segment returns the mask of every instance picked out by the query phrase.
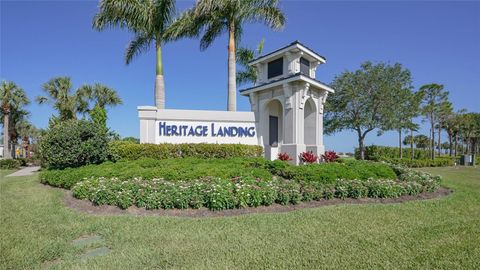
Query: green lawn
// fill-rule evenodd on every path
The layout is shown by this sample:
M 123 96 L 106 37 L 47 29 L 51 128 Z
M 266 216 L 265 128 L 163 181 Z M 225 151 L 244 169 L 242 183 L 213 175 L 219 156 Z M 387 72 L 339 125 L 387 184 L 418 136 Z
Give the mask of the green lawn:
M 156 269 L 171 268 L 202 269 L 307 268 L 330 268 L 353 269 L 365 268 L 404 269 L 480 269 L 480 168 L 429 168 L 425 171 L 445 176 L 444 185 L 456 191 L 448 197 L 433 200 L 385 205 L 341 205 L 274 214 L 260 214 L 223 218 L 197 219 L 166 217 L 102 216 L 92 216 L 75 212 L 63 206 L 61 190 L 46 187 L 38 183 L 38 176 L 5 178 L 6 172 L 0 170 L 0 269 L 31 269 L 49 267 L 56 269 Z M 104 240 L 86 247 L 75 246 L 72 241 L 84 235 L 98 235 Z M 112 251 L 106 255 L 85 259 L 79 257 L 88 250 L 99 246 L 108 246 Z

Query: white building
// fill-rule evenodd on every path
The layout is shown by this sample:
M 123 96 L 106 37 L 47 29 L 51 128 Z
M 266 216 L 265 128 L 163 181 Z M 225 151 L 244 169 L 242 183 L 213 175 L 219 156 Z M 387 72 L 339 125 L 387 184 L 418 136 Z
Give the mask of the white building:
M 253 61 L 249 64 L 257 69 L 258 80 L 255 86 L 240 91 L 241 95 L 249 97 L 252 112 L 203 111 L 195 110 L 161 110 L 151 106 L 138 106 L 140 121 L 140 143 L 238 143 L 263 145 L 265 152 L 265 158 L 276 159 L 278 153 L 287 152 L 296 164 L 300 163 L 299 154 L 306 151 L 311 151 L 320 156 L 324 152 L 323 135 L 323 108 L 328 94 L 335 91 L 316 79 L 316 70 L 319 65 L 326 63 L 326 59 L 297 41 Z

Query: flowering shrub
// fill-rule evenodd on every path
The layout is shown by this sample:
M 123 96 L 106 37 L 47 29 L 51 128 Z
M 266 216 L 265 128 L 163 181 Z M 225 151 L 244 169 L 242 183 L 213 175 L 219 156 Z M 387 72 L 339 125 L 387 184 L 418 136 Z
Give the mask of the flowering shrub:
M 394 198 L 404 195 L 416 195 L 422 192 L 433 192 L 439 187 L 440 178 L 431 176 L 430 174 L 414 171 L 400 167 L 394 167 L 400 176 L 398 180 L 371 179 L 363 180 L 355 180 L 339 179 L 333 184 L 317 182 L 289 180 L 277 177 L 267 180 L 251 177 L 235 177 L 230 179 L 214 178 L 210 177 L 187 181 L 168 181 L 161 179 L 146 180 L 139 178 L 124 180 L 117 178 L 89 178 L 77 183 L 72 190 L 75 197 L 81 199 L 87 199 L 98 205 L 115 205 L 123 209 L 127 208 L 133 205 L 148 209 L 173 209 L 198 208 L 205 207 L 211 210 L 219 210 L 249 207 L 267 206 L 276 203 L 285 205 L 290 204 L 296 204 L 302 201 L 307 201 L 337 198 Z
M 287 154 L 289 153 L 279 153 L 277 159 L 283 161 L 289 161 L 293 159 Z
M 303 163 L 307 163 L 311 164 L 312 163 L 316 163 L 318 159 L 318 156 L 314 154 L 315 153 L 308 151 L 310 152 L 302 152 L 300 155 L 300 159 Z
M 338 161 L 336 160 L 340 157 L 335 153 L 337 152 L 331 151 L 324 151 L 326 152 L 322 155 L 322 159 L 326 162 L 333 162 Z

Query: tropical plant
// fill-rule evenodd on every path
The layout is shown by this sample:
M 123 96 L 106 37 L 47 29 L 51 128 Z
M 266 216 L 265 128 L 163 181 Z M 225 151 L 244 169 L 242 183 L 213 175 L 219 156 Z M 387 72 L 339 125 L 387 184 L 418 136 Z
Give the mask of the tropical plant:
M 428 148 L 429 148 L 430 144 L 430 140 L 428 136 L 421 134 L 414 136 L 414 140 L 416 144 L 417 149 L 418 148 L 420 148 L 424 150 Z
M 38 137 L 39 133 L 38 129 L 36 129 L 34 125 L 28 121 L 27 120 L 23 120 L 23 121 L 17 123 L 16 125 L 16 129 L 20 138 L 22 142 L 22 150 L 23 148 L 25 154 L 24 157 L 29 158 L 30 156 L 30 149 L 31 141 L 34 138 Z
M 25 93 L 23 89 L 11 81 L 2 81 L 0 88 L 0 112 L 2 117 L 3 123 L 4 158 L 11 158 L 10 139 L 11 130 L 12 122 L 11 124 L 12 113 L 20 111 L 23 106 L 28 104 L 29 100 Z M 15 122 L 12 123 L 15 124 Z
M 132 61 L 134 57 L 147 51 L 153 45 L 155 46 L 156 56 L 155 102 L 156 107 L 160 109 L 165 109 L 165 87 L 162 57 L 162 45 L 168 41 L 165 38 L 165 33 L 173 19 L 175 15 L 175 0 L 101 0 L 99 6 L 99 11 L 95 16 L 93 22 L 94 29 L 101 31 L 111 27 L 126 28 L 134 33 L 134 37 L 130 42 L 125 52 L 125 61 L 127 65 Z
M 422 113 L 426 119 L 430 122 L 430 132 L 431 154 L 431 158 L 434 159 L 435 157 L 435 126 L 438 122 L 440 117 L 440 111 L 447 105 L 445 105 L 448 101 L 448 92 L 444 90 L 444 86 L 439 84 L 432 83 L 432 84 L 423 85 L 419 91 L 422 96 Z
M 105 85 L 98 83 L 96 83 L 92 85 L 85 85 L 79 88 L 78 92 L 79 91 L 83 92 L 86 97 L 90 100 L 94 102 L 93 107 L 98 106 L 102 108 L 109 106 L 121 105 L 122 101 L 117 92 L 113 89 Z
M 241 47 L 237 49 L 236 56 L 237 63 L 244 69 L 237 72 L 236 77 L 237 84 L 241 84 L 252 83 L 255 85 L 257 81 L 257 70 L 253 67 L 249 65 L 249 62 L 262 55 L 264 43 L 264 39 L 262 39 L 255 50 L 250 49 L 245 47 Z
M 449 118 L 452 117 L 453 113 L 452 103 L 448 101 L 444 101 L 446 102 L 441 103 L 438 109 L 438 122 L 436 126 L 438 131 L 438 135 L 437 139 L 438 139 L 437 145 L 438 149 L 438 155 L 442 154 L 441 153 L 441 144 L 442 146 L 441 139 L 441 130 L 444 129 Z
M 318 156 L 313 153 L 313 152 L 308 151 L 306 152 L 302 152 L 299 157 L 302 162 L 305 163 L 309 164 L 316 163 L 318 160 Z
M 87 110 L 93 122 L 97 123 L 100 126 L 107 128 L 106 124 L 107 118 L 106 106 L 114 106 L 122 104 L 122 101 L 115 90 L 109 87 L 99 83 L 95 83 L 94 85 L 85 85 L 79 88 L 78 91 L 83 93 L 90 101 L 94 102 L 93 108 Z
M 460 133 L 460 130 L 462 118 L 461 115 L 466 111 L 462 109 L 455 113 L 450 114 L 443 124 L 443 128 L 444 128 L 448 135 L 450 149 L 449 147 L 449 155 L 452 156 L 454 151 L 455 151 L 455 156 L 457 153 L 457 149 L 458 137 Z
M 285 152 L 286 153 L 278 153 L 277 159 L 283 161 L 289 161 L 293 159 L 289 156 L 289 154 Z
M 279 29 L 284 26 L 285 20 L 284 15 L 278 6 L 278 0 L 245 0 L 241 1 L 235 0 L 197 0 L 195 6 L 182 14 L 179 19 L 175 21 L 167 32 L 168 38 L 175 39 L 186 37 L 198 37 L 203 31 L 203 35 L 200 41 L 200 46 L 201 50 L 208 48 L 218 36 L 227 31 L 229 36 L 228 47 L 228 92 L 227 107 L 229 111 L 236 111 L 236 46 L 240 41 L 243 30 L 244 23 L 261 22 L 274 29 Z
M 461 132 L 463 139 L 467 146 L 467 153 L 475 154 L 477 151 L 477 145 L 480 138 L 480 113 L 466 113 L 462 115 Z
M 37 96 L 36 100 L 38 104 L 50 103 L 59 113 L 58 118 L 59 121 L 64 121 L 73 119 L 77 119 L 77 114 L 87 112 L 88 108 L 88 96 L 82 91 L 76 91 L 72 93 L 72 83 L 70 77 L 54 77 L 42 85 L 42 89 L 46 92 L 47 96 Z M 53 122 L 56 122 L 56 117 L 54 117 Z
M 326 162 L 333 162 L 337 161 L 339 157 L 335 151 L 324 151 L 326 152 L 322 155 L 322 159 Z
M 361 159 L 365 159 L 365 148 L 364 143 L 366 135 L 375 129 L 383 129 L 388 126 L 393 122 L 392 118 L 397 117 L 390 110 L 393 105 L 397 100 L 392 95 L 392 90 L 408 88 L 410 80 L 410 73 L 399 64 L 389 65 L 384 63 L 374 64 L 370 62 L 366 62 L 362 64 L 360 69 L 352 72 L 347 71 L 335 77 L 331 87 L 335 89 L 335 94 L 327 100 L 325 112 L 325 132 L 328 134 L 343 130 L 353 130 L 357 133 Z

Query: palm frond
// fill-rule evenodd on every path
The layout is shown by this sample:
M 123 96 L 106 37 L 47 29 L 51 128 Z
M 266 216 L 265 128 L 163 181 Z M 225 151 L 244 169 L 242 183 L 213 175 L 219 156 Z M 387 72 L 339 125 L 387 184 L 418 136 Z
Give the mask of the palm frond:
M 236 53 L 236 57 L 237 63 L 241 64 L 243 66 L 248 66 L 248 63 L 254 59 L 254 51 L 250 49 L 242 47 L 238 47 Z
M 185 37 L 189 38 L 198 37 L 203 26 L 206 21 L 206 18 L 202 16 L 195 16 L 196 9 L 189 9 L 183 13 L 176 19 L 172 22 L 168 28 L 166 28 L 162 35 L 162 41 L 174 41 Z
M 207 27 L 200 41 L 200 50 L 204 50 L 210 46 L 214 40 L 226 30 L 226 25 L 221 22 L 217 21 L 212 21 Z
M 257 79 L 255 70 L 252 69 L 254 68 L 251 68 L 244 71 L 241 71 L 237 72 L 236 77 L 237 84 L 240 85 L 250 83 L 254 83 L 256 80 Z
M 127 28 L 135 32 L 148 32 L 154 24 L 153 19 L 151 15 L 153 8 L 151 1 L 133 0 L 101 0 L 99 6 L 99 12 L 94 16 L 93 23 L 93 28 L 100 31 L 108 27 L 114 27 Z
M 153 16 L 155 19 L 156 29 L 157 29 L 159 33 L 163 33 L 166 29 L 172 22 L 176 12 L 175 7 L 175 0 L 155 0 L 154 4 L 154 9 L 155 15 Z
M 135 39 L 131 40 L 127 47 L 125 51 L 125 62 L 128 66 L 133 59 L 135 57 L 144 52 L 148 51 L 149 48 L 151 43 L 154 38 L 149 36 L 145 34 L 138 34 L 133 38 Z
M 3 81 L 0 87 L 0 103 L 2 107 L 6 106 L 11 109 L 14 108 L 19 108 L 30 103 L 30 101 L 27 96 L 24 90 L 12 81 Z
M 108 105 L 112 106 L 122 104 L 123 102 L 116 91 L 114 89 L 102 84 L 98 83 L 96 83 L 93 88 L 94 89 L 93 93 L 93 97 L 96 103 L 96 107 L 97 105 L 103 108 Z

